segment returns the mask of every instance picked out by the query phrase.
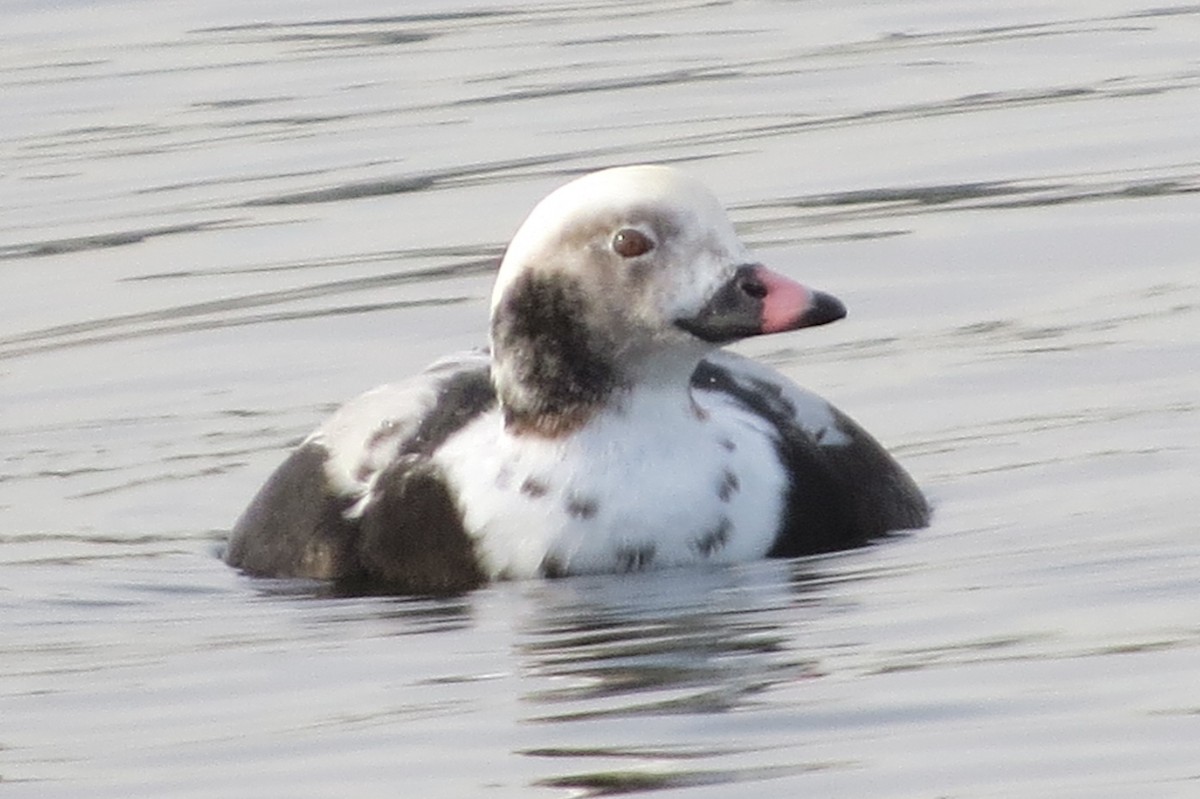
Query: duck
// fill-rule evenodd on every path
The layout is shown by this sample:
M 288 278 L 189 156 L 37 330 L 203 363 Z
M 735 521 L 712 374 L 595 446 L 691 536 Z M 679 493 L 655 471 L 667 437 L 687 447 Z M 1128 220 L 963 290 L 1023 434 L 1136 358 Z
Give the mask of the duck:
M 489 347 L 445 357 L 414 377 L 378 387 L 346 403 L 297 446 L 270 476 L 234 524 L 223 558 L 229 565 L 253 576 L 315 578 L 352 590 L 415 595 L 460 594 L 493 581 L 631 572 L 810 555 L 860 547 L 886 534 L 927 525 L 931 506 L 906 470 L 852 418 L 774 369 L 721 347 L 746 338 L 829 324 L 847 315 L 842 302 L 759 263 L 739 238 L 722 204 L 701 181 L 675 166 L 637 165 L 594 171 L 560 186 L 535 206 L 512 238 L 500 261 L 491 298 Z

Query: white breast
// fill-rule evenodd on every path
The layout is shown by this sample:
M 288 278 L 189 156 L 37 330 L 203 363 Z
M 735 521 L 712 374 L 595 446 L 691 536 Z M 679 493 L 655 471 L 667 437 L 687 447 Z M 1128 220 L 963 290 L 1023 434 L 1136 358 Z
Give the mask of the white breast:
M 786 482 L 765 420 L 741 410 L 734 402 L 711 397 L 699 415 L 680 403 L 677 393 L 667 397 L 646 391 L 621 409 L 605 411 L 577 433 L 557 440 L 506 434 L 497 411 L 481 416 L 445 443 L 434 456 L 446 475 L 486 573 L 493 577 L 525 578 L 545 571 L 563 573 L 605 572 L 664 567 L 705 561 L 730 562 L 761 558 L 770 548 L 778 528 Z

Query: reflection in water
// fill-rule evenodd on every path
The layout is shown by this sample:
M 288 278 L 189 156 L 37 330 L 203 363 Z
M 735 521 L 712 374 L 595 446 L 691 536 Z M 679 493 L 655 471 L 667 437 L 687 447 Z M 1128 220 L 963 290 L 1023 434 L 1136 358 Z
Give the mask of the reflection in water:
M 737 764 L 755 744 L 735 737 L 718 742 L 705 735 L 669 741 L 654 738 L 652 720 L 683 715 L 706 719 L 751 708 L 775 686 L 820 677 L 819 663 L 801 654 L 794 640 L 803 636 L 804 609 L 819 604 L 822 576 L 815 565 L 764 564 L 708 571 L 678 570 L 619 578 L 573 578 L 531 588 L 537 614 L 524 625 L 520 648 L 522 666 L 540 687 L 522 694 L 528 722 L 547 726 L 545 738 L 563 742 L 584 739 L 578 746 L 566 743 L 522 749 L 520 754 L 548 761 L 559 774 L 538 780 L 544 786 L 584 789 L 586 795 L 608 795 L 662 788 L 720 784 L 776 778 L 825 766 L 811 763 Z M 611 733 L 610 741 L 589 731 L 598 724 Z M 582 767 L 583 771 L 561 774 L 561 770 Z M 582 736 L 563 730 L 563 726 L 582 731 Z M 729 759 L 727 768 L 711 768 Z
M 548 676 L 569 678 L 570 686 L 525 697 L 534 704 L 570 703 L 571 711 L 538 717 L 544 721 L 568 721 L 594 716 L 668 712 L 708 712 L 736 707 L 746 698 L 780 680 L 804 677 L 811 664 L 772 660 L 784 652 L 787 639 L 776 620 L 757 618 L 763 607 L 736 609 L 714 600 L 713 593 L 729 588 L 704 579 L 687 585 L 687 579 L 674 575 L 645 588 L 650 594 L 645 605 L 617 607 L 592 602 L 587 605 L 550 606 L 559 613 L 542 618 L 533 640 L 523 648 L 535 669 Z M 693 688 L 682 696 L 611 707 L 606 701 L 589 710 L 576 709 L 581 702 L 622 698 Z

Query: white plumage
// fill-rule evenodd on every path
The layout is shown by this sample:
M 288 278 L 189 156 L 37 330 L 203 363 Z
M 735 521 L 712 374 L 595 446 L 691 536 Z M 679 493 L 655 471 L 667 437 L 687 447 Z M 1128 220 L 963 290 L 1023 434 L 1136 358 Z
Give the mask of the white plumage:
M 845 314 L 839 302 L 754 263 L 715 198 L 695 180 L 665 167 L 626 167 L 588 175 L 552 193 L 535 208 L 511 242 L 497 276 L 491 308 L 491 350 L 445 358 L 414 379 L 369 391 L 335 413 L 279 468 L 236 525 L 226 560 L 254 574 L 317 576 L 385 590 L 428 592 L 463 590 L 486 580 L 730 562 L 856 546 L 891 529 L 922 525 L 929 511 L 915 484 L 873 439 L 835 409 L 765 366 L 715 348 L 737 338 L 831 322 Z

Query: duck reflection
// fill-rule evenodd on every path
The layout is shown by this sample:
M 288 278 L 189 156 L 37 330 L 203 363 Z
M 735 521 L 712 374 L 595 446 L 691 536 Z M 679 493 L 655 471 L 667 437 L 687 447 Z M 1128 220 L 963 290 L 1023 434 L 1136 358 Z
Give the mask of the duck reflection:
M 734 709 L 776 683 L 813 677 L 819 673 L 818 665 L 788 644 L 797 631 L 796 605 L 815 602 L 819 575 L 795 564 L 767 562 L 701 572 L 691 569 L 625 577 L 582 578 L 532 585 L 530 591 L 539 595 L 535 615 L 527 625 L 520 648 L 526 668 L 545 685 L 525 694 L 539 721 L 567 721 L 598 717 L 693 712 L 709 713 Z

